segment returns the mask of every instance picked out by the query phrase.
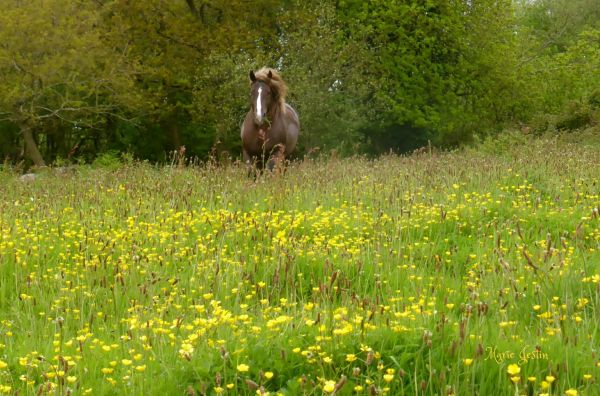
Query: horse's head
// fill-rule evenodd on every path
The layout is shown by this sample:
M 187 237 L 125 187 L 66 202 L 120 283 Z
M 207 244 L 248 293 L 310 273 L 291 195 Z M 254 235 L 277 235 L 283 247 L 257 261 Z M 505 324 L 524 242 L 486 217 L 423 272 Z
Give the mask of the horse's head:
M 274 97 L 274 93 L 269 83 L 263 79 L 257 78 L 254 72 L 250 70 L 250 78 L 252 82 L 250 99 L 254 121 L 258 126 L 262 126 L 266 121 L 269 110 L 275 101 Z M 270 70 L 266 76 L 270 80 L 273 76 Z

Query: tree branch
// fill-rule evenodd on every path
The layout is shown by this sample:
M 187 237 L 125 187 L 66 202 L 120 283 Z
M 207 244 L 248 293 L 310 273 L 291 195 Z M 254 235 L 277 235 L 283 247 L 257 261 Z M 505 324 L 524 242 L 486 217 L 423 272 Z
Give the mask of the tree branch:
M 186 2 L 191 12 L 195 17 L 199 18 L 200 16 L 200 15 L 197 8 L 196 8 L 194 0 L 186 0 Z
M 191 48 L 201 53 L 205 53 L 204 52 L 202 48 L 192 44 L 184 42 L 180 40 L 168 35 L 169 34 L 164 33 L 161 26 L 160 26 L 156 29 L 156 33 L 160 36 L 177 44 Z

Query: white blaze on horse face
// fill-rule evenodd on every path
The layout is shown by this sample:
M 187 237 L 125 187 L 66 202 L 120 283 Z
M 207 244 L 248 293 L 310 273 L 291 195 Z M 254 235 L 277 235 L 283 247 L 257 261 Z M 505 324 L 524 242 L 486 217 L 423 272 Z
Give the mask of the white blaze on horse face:
M 261 101 L 262 87 L 259 87 L 258 90 L 258 94 L 256 106 L 256 118 L 258 122 L 262 122 L 262 106 Z

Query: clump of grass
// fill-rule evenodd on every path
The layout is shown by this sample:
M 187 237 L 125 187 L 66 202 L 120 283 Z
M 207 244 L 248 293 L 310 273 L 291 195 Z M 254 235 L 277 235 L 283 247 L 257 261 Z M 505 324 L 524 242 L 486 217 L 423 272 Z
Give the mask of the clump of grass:
M 81 169 L 61 175 L 48 174 L 33 183 L 20 183 L 16 177 L 6 177 L 0 207 L 0 393 L 41 394 L 354 394 L 562 394 L 566 392 L 598 393 L 596 350 L 600 241 L 598 151 L 556 140 L 527 140 L 526 144 L 501 150 L 474 150 L 369 160 L 361 158 L 308 161 L 291 164 L 284 176 L 267 173 L 253 181 L 242 166 L 184 166 L 154 167 L 147 164 Z

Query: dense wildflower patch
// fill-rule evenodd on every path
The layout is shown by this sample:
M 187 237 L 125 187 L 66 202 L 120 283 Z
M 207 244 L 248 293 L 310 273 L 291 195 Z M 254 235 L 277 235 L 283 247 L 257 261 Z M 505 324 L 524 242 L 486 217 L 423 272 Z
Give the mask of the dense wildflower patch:
M 239 167 L 213 168 L 154 169 L 142 164 L 111 173 L 89 169 L 68 177 L 47 175 L 28 185 L 7 178 L 0 206 L 0 393 L 41 394 L 400 394 L 404 393 L 469 394 L 593 394 L 598 391 L 598 294 L 600 278 L 599 178 L 591 169 L 599 158 L 594 151 L 571 152 L 562 150 L 549 159 L 546 154 L 493 157 L 470 153 L 385 158 L 375 161 L 356 159 L 292 165 L 285 176 L 267 175 L 254 182 Z

